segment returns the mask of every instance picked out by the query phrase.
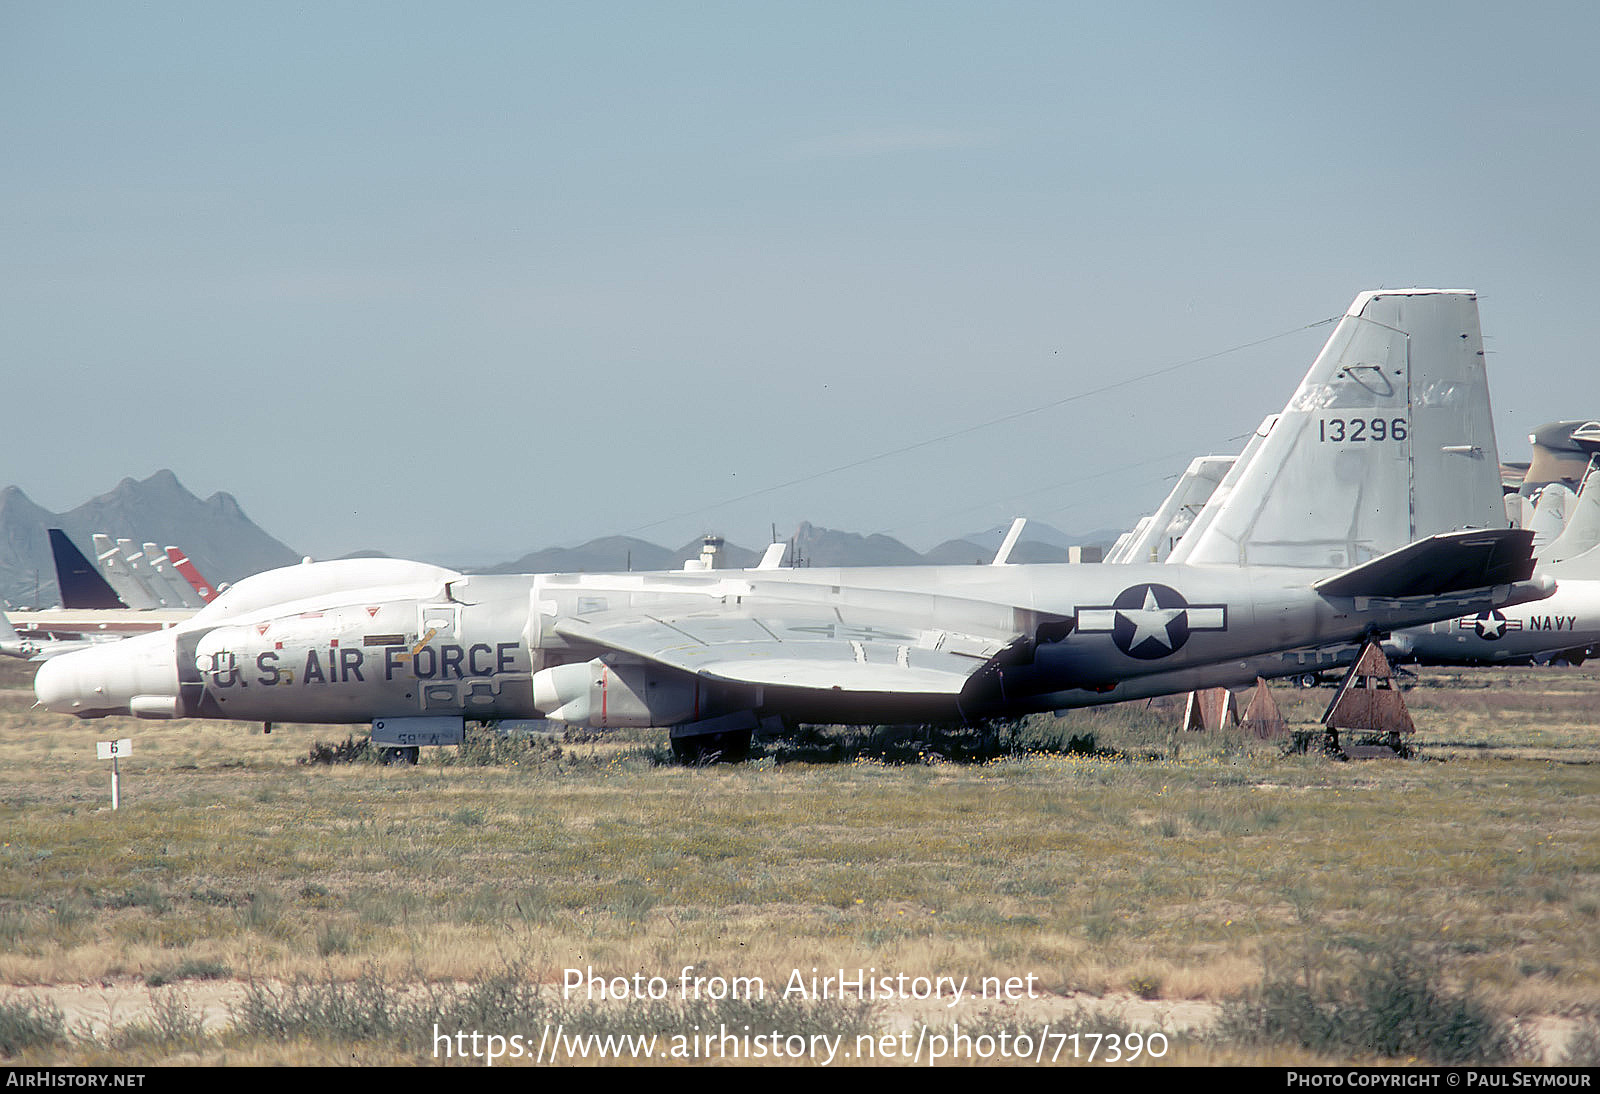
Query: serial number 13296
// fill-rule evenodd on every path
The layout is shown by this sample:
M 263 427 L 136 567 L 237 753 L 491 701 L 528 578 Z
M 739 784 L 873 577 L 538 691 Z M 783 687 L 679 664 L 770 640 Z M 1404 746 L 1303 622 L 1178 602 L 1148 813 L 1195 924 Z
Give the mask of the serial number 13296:
M 1368 419 L 1358 418 L 1330 418 L 1319 420 L 1319 441 L 1331 443 L 1379 442 L 1387 440 L 1402 441 L 1408 436 L 1408 423 L 1406 417 L 1396 417 L 1391 419 L 1377 418 Z

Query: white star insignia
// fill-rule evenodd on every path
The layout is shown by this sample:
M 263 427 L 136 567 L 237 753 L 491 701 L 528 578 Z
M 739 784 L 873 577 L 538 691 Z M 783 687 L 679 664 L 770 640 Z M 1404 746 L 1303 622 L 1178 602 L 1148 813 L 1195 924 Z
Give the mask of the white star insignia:
M 1134 649 L 1146 640 L 1153 639 L 1169 649 L 1174 647 L 1168 630 L 1171 624 L 1186 608 L 1161 608 L 1152 589 L 1147 589 L 1142 609 L 1120 609 L 1119 613 L 1135 626 L 1135 631 L 1128 643 L 1128 649 Z

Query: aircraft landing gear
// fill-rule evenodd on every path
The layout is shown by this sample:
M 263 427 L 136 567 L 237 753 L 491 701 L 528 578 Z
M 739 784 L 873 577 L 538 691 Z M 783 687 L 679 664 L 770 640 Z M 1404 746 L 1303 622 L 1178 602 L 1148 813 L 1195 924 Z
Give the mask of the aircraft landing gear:
M 420 752 L 419 747 L 405 747 L 389 748 L 380 749 L 380 762 L 387 766 L 397 764 L 413 766 L 419 762 Z

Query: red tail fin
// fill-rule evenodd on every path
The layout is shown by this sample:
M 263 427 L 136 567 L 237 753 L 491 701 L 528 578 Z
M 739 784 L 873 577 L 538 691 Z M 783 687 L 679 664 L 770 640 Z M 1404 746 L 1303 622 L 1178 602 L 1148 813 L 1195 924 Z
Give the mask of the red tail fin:
M 217 590 L 207 582 L 188 558 L 177 546 L 167 546 L 166 554 L 174 567 L 194 588 L 204 602 L 209 603 L 217 596 Z

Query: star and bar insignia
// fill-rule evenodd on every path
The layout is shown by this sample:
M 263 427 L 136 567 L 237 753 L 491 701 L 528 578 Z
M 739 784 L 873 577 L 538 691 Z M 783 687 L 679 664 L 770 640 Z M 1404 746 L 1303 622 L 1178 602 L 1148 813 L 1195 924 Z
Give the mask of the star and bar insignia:
M 1226 604 L 1192 605 L 1175 589 L 1161 584 L 1146 583 L 1129 587 L 1121 592 L 1110 605 L 1079 608 L 1076 614 L 1076 630 L 1081 633 L 1111 633 L 1114 644 L 1125 654 L 1144 661 L 1169 656 L 1183 647 L 1193 631 L 1226 631 Z

